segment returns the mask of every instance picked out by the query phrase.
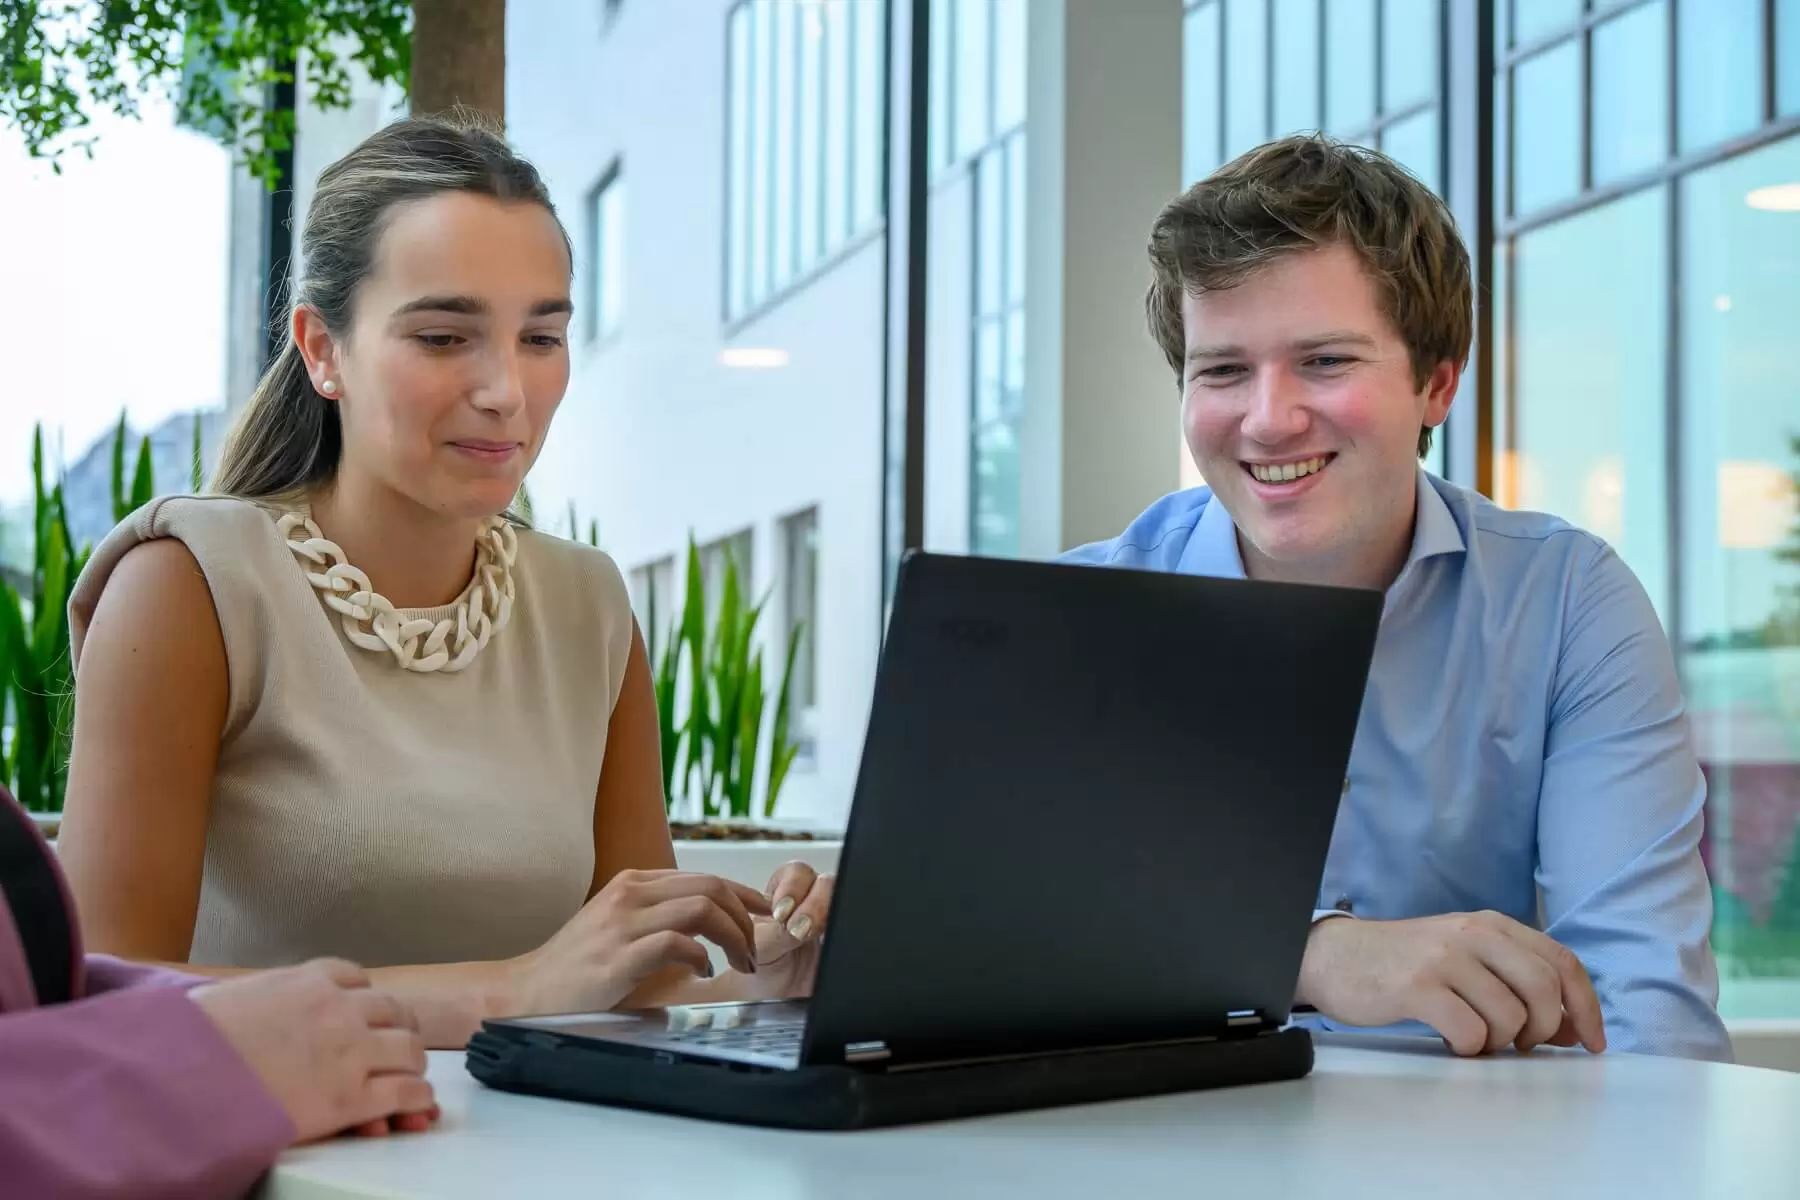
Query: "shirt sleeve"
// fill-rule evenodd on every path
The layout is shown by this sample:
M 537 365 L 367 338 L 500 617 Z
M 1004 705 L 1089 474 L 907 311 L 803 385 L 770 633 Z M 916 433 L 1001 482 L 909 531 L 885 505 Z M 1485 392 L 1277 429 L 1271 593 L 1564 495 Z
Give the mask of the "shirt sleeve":
M 1568 603 L 1552 693 L 1538 812 L 1538 882 L 1548 934 L 1578 954 L 1593 980 L 1604 1014 L 1610 1049 L 1729 1061 L 1732 1047 L 1717 1010 L 1718 976 L 1711 945 L 1712 893 L 1700 852 L 1706 790 L 1695 753 L 1672 652 L 1641 583 L 1611 549 L 1601 545 L 1576 577 Z
M 132 988 L 149 987 L 169 987 L 189 989 L 218 980 L 192 975 L 165 968 L 142 965 L 103 955 L 88 955 L 85 959 L 85 994 L 90 997 Z
M 268 1170 L 296 1132 L 284 1112 L 182 987 L 133 987 L 73 1003 L 0 1015 L 0 1174 L 8 1194 L 66 1200 L 129 1195 L 140 1199 L 241 1196 Z

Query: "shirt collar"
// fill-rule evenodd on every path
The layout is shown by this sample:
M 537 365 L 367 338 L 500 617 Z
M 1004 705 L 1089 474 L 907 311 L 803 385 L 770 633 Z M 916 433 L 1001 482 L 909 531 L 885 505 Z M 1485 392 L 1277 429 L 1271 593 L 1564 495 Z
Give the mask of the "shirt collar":
M 1210 496 L 1177 566 L 1179 572 L 1216 577 L 1246 579 L 1234 521 L 1216 494 Z M 1466 551 L 1466 542 L 1452 512 L 1422 467 L 1417 472 L 1415 522 L 1412 545 L 1396 583 L 1405 578 L 1415 564 L 1433 557 Z
M 1239 549 L 1236 527 L 1229 513 L 1216 494 L 1211 494 L 1176 568 L 1181 573 L 1243 580 L 1247 577 Z
M 1440 555 L 1460 553 L 1466 550 L 1466 542 L 1453 514 L 1424 469 L 1420 468 L 1417 473 L 1417 496 L 1413 542 L 1407 559 L 1402 569 L 1402 575 L 1416 563 Z

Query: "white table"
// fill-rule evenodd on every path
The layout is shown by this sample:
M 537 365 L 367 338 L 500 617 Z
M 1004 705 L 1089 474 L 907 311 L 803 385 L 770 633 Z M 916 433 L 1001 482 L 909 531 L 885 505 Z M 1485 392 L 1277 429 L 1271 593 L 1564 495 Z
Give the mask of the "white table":
M 1800 1198 L 1800 1074 L 1672 1060 L 1553 1052 L 1469 1061 L 1456 1060 L 1427 1043 L 1320 1038 L 1315 1073 L 1302 1081 L 854 1134 L 814 1134 L 752 1129 L 492 1092 L 468 1077 L 460 1054 L 434 1053 L 431 1074 L 445 1112 L 432 1134 L 366 1142 L 340 1141 L 289 1153 L 268 1181 L 269 1200 L 350 1196 L 734 1198 L 1029 1196 L 1037 1198 L 1201 1195 L 1227 1197 L 1455 1197 L 1459 1200 L 1641 1197 Z

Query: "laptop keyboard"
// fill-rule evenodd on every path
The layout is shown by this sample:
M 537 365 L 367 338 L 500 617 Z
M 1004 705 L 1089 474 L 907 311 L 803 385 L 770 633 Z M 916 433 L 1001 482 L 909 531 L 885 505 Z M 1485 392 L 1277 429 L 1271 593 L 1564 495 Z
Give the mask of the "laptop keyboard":
M 770 1023 L 723 1029 L 707 1028 L 665 1034 L 666 1040 L 686 1046 L 716 1048 L 781 1057 L 797 1057 L 800 1052 L 804 1022 L 786 1023 Z

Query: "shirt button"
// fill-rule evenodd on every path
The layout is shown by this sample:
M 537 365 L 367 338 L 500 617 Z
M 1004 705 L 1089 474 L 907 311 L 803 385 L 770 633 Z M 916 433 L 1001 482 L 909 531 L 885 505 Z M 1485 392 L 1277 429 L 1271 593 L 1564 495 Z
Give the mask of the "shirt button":
M 1342 783 L 1341 795 L 1347 796 L 1351 788 L 1351 781 L 1347 776 Z
M 1334 906 L 1335 910 L 1342 913 L 1349 914 L 1353 913 L 1354 909 L 1353 903 L 1348 895 L 1340 895 Z

